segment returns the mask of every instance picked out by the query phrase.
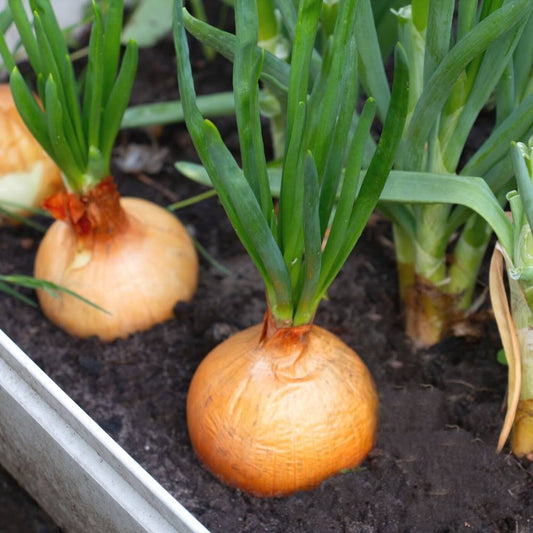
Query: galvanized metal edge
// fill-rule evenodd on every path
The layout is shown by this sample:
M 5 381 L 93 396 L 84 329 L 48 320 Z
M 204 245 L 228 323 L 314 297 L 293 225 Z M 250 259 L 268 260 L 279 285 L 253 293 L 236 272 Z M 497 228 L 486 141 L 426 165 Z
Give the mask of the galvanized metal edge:
M 207 529 L 195 518 L 110 437 L 23 352 L 4 332 L 0 329 L 0 462 L 39 503 L 60 527 L 68 531 L 84 533 L 91 532 L 209 533 Z

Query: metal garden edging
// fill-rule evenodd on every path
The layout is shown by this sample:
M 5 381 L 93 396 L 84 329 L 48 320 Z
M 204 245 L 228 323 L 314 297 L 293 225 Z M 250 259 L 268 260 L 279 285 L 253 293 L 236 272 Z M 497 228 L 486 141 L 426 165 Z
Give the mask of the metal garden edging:
M 209 533 L 207 529 L 182 506 L 111 438 L 23 352 L 4 332 L 0 329 L 0 462 L 37 501 L 59 526 L 70 532 L 142 533 Z

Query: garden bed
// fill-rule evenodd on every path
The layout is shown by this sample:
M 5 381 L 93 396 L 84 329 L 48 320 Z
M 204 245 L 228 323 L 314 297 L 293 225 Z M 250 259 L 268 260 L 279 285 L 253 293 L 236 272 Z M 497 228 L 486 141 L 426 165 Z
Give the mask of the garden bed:
M 178 212 L 180 218 L 214 258 L 231 271 L 229 276 L 202 259 L 198 292 L 193 302 L 176 306 L 176 318 L 151 330 L 105 345 L 95 339 L 81 340 L 70 337 L 47 322 L 39 311 L 7 296 L 0 297 L 0 326 L 68 394 L 179 501 L 213 532 L 243 532 L 479 531 L 527 531 L 533 528 L 533 466 L 507 454 L 495 455 L 497 436 L 503 419 L 501 408 L 505 395 L 506 369 L 495 360 L 500 343 L 493 320 L 487 315 L 478 321 L 479 338 L 449 339 L 431 349 L 416 352 L 403 333 L 398 301 L 395 268 L 388 223 L 375 216 L 320 308 L 315 323 L 331 330 L 359 353 L 372 372 L 380 394 L 380 426 L 376 447 L 360 468 L 328 480 L 317 489 L 286 498 L 258 499 L 221 485 L 198 462 L 189 442 L 185 419 L 185 402 L 188 385 L 197 365 L 214 346 L 233 333 L 261 321 L 266 308 L 261 280 L 234 234 L 220 206 L 213 199 Z M 172 163 L 179 159 L 196 159 L 184 126 L 165 127 L 158 139 L 159 148 L 168 148 L 161 173 L 149 177 L 127 174 L 115 167 L 120 193 L 148 198 L 163 206 L 201 191 L 199 187 L 179 176 Z M 173 44 L 167 39 L 154 50 L 143 51 L 132 104 L 177 98 Z M 0 531 L 5 532 L 51 532 L 57 529 L 3 471 L 0 477 Z M 20 227 L 0 229 L 0 273 L 30 274 L 40 235 L 31 229 Z M 230 88 L 231 71 L 221 59 L 213 69 L 200 59 L 195 64 L 200 94 Z M 127 148 L 136 143 L 150 148 L 152 141 L 146 131 L 127 131 L 118 139 L 118 147 Z M 232 120 L 216 120 L 225 138 L 235 145 L 235 128 Z

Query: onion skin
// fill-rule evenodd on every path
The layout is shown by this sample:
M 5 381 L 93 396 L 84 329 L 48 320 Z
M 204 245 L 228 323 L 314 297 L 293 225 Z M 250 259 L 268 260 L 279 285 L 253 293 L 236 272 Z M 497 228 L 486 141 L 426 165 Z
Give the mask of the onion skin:
M 36 291 L 44 313 L 52 322 L 71 334 L 80 337 L 98 336 L 102 341 L 110 341 L 150 327 L 173 317 L 173 309 L 178 301 L 189 301 L 193 295 L 198 281 L 198 258 L 193 244 L 183 225 L 168 211 L 146 200 L 135 198 L 121 198 L 118 222 L 113 226 L 108 219 L 106 228 L 112 227 L 114 231 L 103 233 L 93 231 L 80 236 L 80 227 L 58 219 L 45 234 L 37 253 L 34 272 L 35 276 L 66 287 L 108 311 L 111 315 L 104 313 L 65 293 L 54 297 L 42 290 Z
M 526 457 L 529 461 L 533 461 L 533 399 L 521 399 L 519 402 L 513 426 L 513 430 L 511 436 L 511 448 L 515 456 L 520 457 Z
M 370 373 L 356 353 L 330 332 L 314 325 L 279 329 L 265 336 L 265 326 L 257 325 L 232 336 L 214 349 L 201 363 L 192 380 L 187 400 L 187 420 L 191 441 L 200 460 L 222 482 L 258 496 L 280 496 L 315 487 L 330 476 L 360 464 L 374 445 L 377 428 L 378 397 Z
M 60 170 L 28 130 L 18 112 L 12 97 L 9 84 L 0 84 L 0 130 L 2 134 L 0 138 L 0 199 L 32 207 L 39 207 L 43 199 L 61 189 L 63 185 Z M 17 215 L 25 216 L 29 213 L 22 209 L 5 207 Z

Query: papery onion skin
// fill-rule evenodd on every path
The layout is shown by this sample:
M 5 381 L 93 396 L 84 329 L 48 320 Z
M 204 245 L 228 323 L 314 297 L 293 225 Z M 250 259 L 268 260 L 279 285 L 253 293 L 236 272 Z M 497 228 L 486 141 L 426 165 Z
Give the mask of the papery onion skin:
M 11 202 L 31 207 L 39 207 L 43 199 L 61 189 L 63 185 L 60 170 L 57 166 L 31 134 L 19 114 L 12 97 L 9 84 L 0 84 L 0 149 L 0 200 Z M 4 208 L 18 215 L 26 216 L 29 212 L 23 209 L 12 208 L 6 204 Z
M 223 482 L 258 496 L 279 496 L 313 488 L 332 475 L 359 465 L 374 445 L 377 428 L 378 399 L 375 386 L 368 370 L 356 353 L 330 332 L 317 326 L 278 329 L 267 342 L 263 342 L 264 328 L 258 324 L 231 337 L 215 348 L 201 363 L 192 380 L 187 401 L 187 419 L 190 437 L 197 455 L 207 468 Z
M 127 223 L 117 234 L 86 241 L 80 238 L 69 223 L 58 220 L 48 230 L 38 250 L 34 270 L 35 276 L 66 287 L 110 312 L 106 314 L 69 295 L 61 293 L 55 298 L 42 289 L 37 292 L 43 312 L 52 322 L 73 335 L 81 337 L 97 336 L 104 342 L 127 336 L 172 318 L 174 305 L 179 301 L 189 301 L 195 292 L 198 279 L 198 258 L 192 241 L 182 224 L 168 211 L 146 200 L 135 198 L 120 198 L 120 204 L 124 212 Z

